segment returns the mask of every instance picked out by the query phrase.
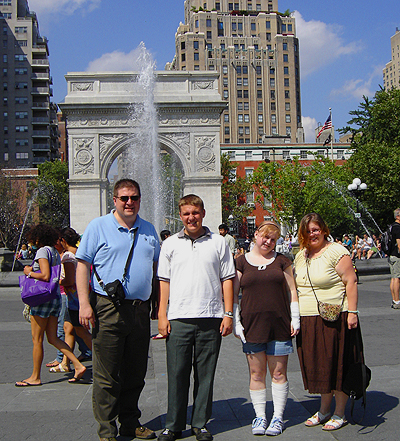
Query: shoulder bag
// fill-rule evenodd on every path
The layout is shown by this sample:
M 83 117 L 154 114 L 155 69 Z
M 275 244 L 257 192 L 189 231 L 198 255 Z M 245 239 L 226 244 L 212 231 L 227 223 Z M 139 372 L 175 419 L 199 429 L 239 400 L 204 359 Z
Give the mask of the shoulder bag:
M 49 281 L 47 282 L 32 278 L 25 275 L 19 277 L 19 282 L 21 293 L 21 297 L 23 302 L 31 307 L 37 306 L 55 299 L 59 294 L 59 280 L 61 268 L 61 265 L 52 266 L 52 255 L 47 247 L 46 249 L 49 256 L 49 261 L 51 273 Z

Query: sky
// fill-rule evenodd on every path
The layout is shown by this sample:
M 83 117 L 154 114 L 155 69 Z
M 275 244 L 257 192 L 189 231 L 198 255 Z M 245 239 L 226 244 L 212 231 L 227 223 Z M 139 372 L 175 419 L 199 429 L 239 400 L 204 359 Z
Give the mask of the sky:
M 332 120 L 335 130 L 345 126 L 351 117 L 348 112 L 357 109 L 364 95 L 372 98 L 382 83 L 382 70 L 391 57 L 390 38 L 400 26 L 400 8 L 398 0 L 388 0 L 380 3 L 370 0 L 336 0 L 335 2 L 282 0 L 278 0 L 279 11 L 283 12 L 289 9 L 294 12 L 300 48 L 302 116 L 307 142 L 314 142 L 314 130 L 319 123 L 323 124 L 329 115 L 329 108 L 332 108 Z M 63 101 L 67 91 L 64 75 L 69 72 L 134 70 L 137 46 L 143 41 L 155 60 L 157 69 L 164 70 L 165 64 L 173 59 L 175 52 L 175 33 L 179 23 L 184 21 L 184 0 L 28 0 L 31 11 L 37 12 L 41 35 L 49 38 L 50 66 L 53 82 L 54 100 L 57 104 Z M 336 130 L 334 138 L 340 137 Z

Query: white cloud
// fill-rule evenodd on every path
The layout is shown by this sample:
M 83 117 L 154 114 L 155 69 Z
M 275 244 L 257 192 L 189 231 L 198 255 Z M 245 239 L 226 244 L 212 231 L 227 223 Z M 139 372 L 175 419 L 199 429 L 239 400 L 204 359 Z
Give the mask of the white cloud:
M 87 72 L 104 72 L 127 71 L 137 71 L 141 69 L 139 64 L 138 57 L 142 55 L 142 51 L 140 46 L 127 53 L 127 54 L 118 50 L 113 52 L 104 54 L 99 58 L 95 60 L 91 61 L 86 69 Z
M 300 42 L 301 66 L 301 74 L 303 78 L 323 67 L 334 62 L 343 55 L 355 54 L 361 47 L 361 42 L 351 42 L 346 44 L 340 36 L 342 30 L 341 26 L 328 24 L 315 20 L 305 21 L 299 11 L 295 11 L 294 14 L 296 21 L 297 36 Z
M 64 14 L 70 15 L 79 9 L 84 12 L 89 12 L 96 8 L 101 4 L 101 0 L 28 0 L 30 10 L 36 12 L 41 19 L 43 16 L 50 15 L 62 12 Z
M 302 123 L 305 135 L 305 141 L 308 142 L 315 142 L 315 130 L 318 124 L 316 119 L 311 117 L 306 116 L 302 116 Z
M 375 95 L 376 90 L 378 90 L 377 83 L 374 79 L 379 78 L 381 81 L 382 75 L 383 66 L 376 66 L 370 74 L 367 79 L 353 79 L 347 80 L 341 88 L 332 90 L 330 95 L 333 97 L 351 97 L 360 100 L 364 95 L 371 98 Z

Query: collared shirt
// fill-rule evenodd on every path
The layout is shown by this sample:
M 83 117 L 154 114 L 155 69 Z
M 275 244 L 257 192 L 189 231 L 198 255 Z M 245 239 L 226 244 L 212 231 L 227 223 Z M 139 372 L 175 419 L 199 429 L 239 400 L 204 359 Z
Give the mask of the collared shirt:
M 184 234 L 184 229 L 169 238 L 165 241 L 161 250 L 158 271 L 158 279 L 170 282 L 170 289 L 168 319 L 191 318 L 223 318 L 224 311 L 222 299 L 222 282 L 235 277 L 235 268 L 232 254 L 224 238 L 218 234 L 211 233 L 207 227 L 203 227 L 206 233 L 194 241 Z
M 133 299 L 148 300 L 151 294 L 153 271 L 153 263 L 158 260 L 160 248 L 158 236 L 153 225 L 137 216 L 135 223 L 131 229 L 121 226 L 112 213 L 93 220 L 86 228 L 76 255 L 77 259 L 83 260 L 93 265 L 105 285 L 118 279 L 122 280 L 125 266 L 134 237 L 134 230 L 138 228 L 136 236 L 133 254 L 126 277 L 123 282 L 126 299 Z M 98 294 L 106 295 L 92 272 L 91 282 L 94 289 Z
M 231 252 L 234 253 L 235 251 L 236 246 L 236 242 L 233 236 L 231 236 L 228 232 L 224 237 L 229 247 Z

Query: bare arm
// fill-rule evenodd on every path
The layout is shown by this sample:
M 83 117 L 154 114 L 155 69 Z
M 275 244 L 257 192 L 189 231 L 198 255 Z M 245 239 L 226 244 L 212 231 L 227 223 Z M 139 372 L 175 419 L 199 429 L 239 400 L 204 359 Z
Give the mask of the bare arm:
M 95 320 L 94 312 L 90 304 L 89 294 L 89 288 L 90 270 L 91 264 L 83 260 L 78 260 L 76 271 L 76 283 L 79 301 L 79 319 L 80 323 L 85 329 L 90 330 L 90 325 L 94 328 Z
M 233 296 L 234 298 L 233 289 L 233 279 L 229 279 L 222 282 L 222 290 L 224 301 L 225 308 L 225 312 L 233 312 Z M 220 327 L 220 331 L 222 336 L 226 336 L 232 333 L 232 323 L 233 321 L 231 317 L 224 316 Z
M 63 264 L 65 277 L 61 280 L 60 281 L 60 285 L 65 286 L 72 286 L 75 284 L 76 280 L 76 268 L 73 262 L 67 262 Z
M 51 272 L 50 265 L 49 261 L 45 258 L 39 258 L 38 260 L 40 271 L 41 272 L 33 272 L 33 267 L 31 266 L 25 266 L 24 269 L 24 273 L 25 275 L 29 275 L 30 273 L 30 277 L 39 280 L 46 282 L 50 281 Z
M 338 263 L 335 268 L 337 272 L 341 278 L 344 284 L 346 289 L 346 293 L 348 300 L 348 311 L 357 311 L 358 295 L 357 280 L 356 276 L 350 256 L 343 256 Z M 358 323 L 358 317 L 356 313 L 352 313 L 348 312 L 348 329 L 356 328 Z
M 400 252 L 400 238 L 399 240 L 397 237 L 396 242 L 398 248 L 399 254 Z
M 170 287 L 170 282 L 160 280 L 160 297 L 158 315 L 158 330 L 161 335 L 166 336 L 170 333 L 171 329 L 170 324 L 167 317 L 167 310 L 169 297 Z

